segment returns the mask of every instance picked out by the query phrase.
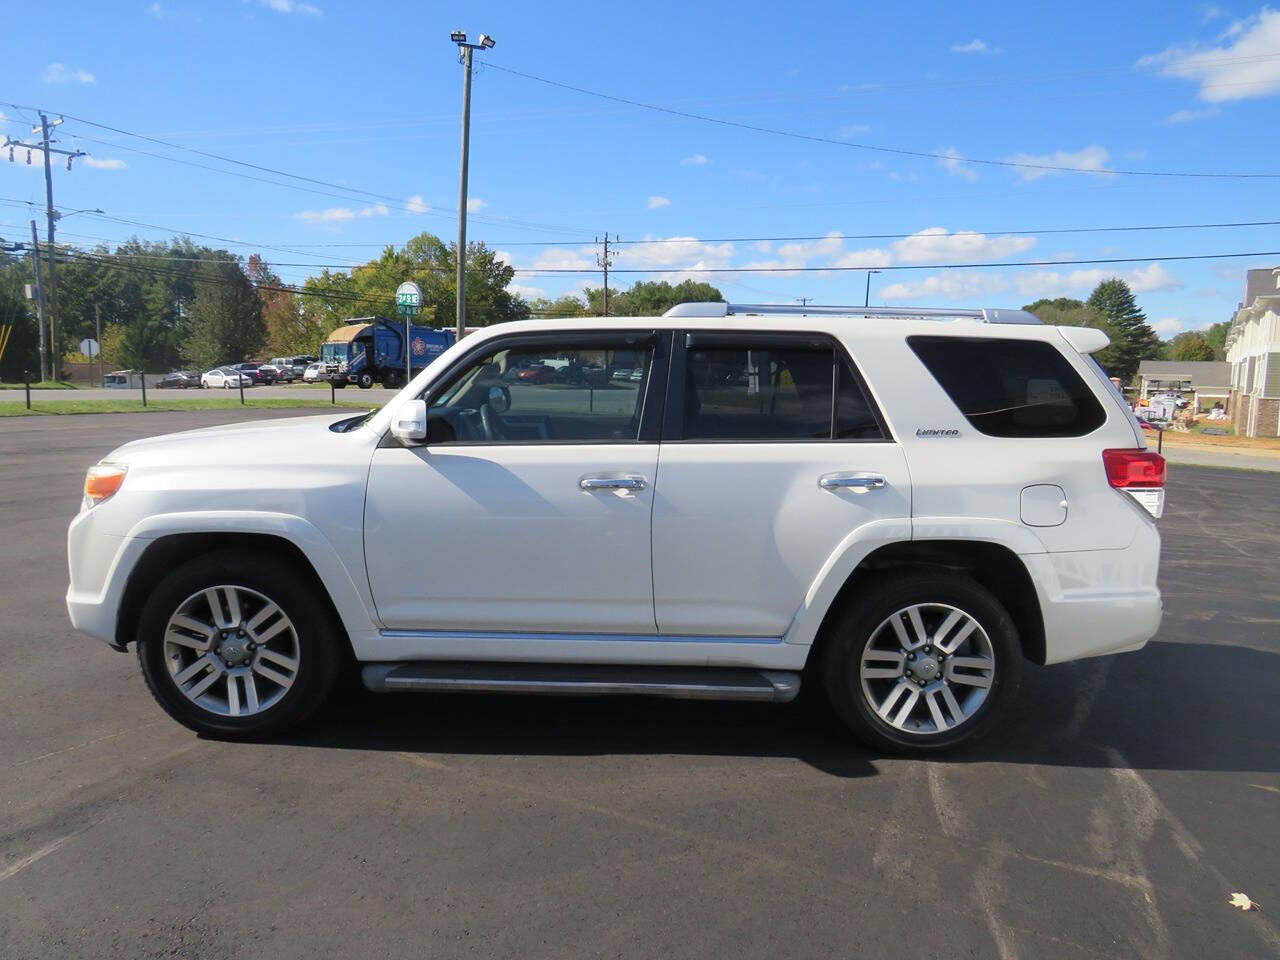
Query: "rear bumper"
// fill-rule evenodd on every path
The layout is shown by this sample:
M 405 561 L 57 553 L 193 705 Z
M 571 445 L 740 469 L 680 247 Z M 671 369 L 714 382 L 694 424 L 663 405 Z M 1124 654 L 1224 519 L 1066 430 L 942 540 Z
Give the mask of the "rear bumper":
M 1142 524 L 1133 543 L 1123 549 L 1022 555 L 1039 597 L 1045 633 L 1045 663 L 1050 664 L 1139 649 L 1157 633 L 1162 617 L 1162 601 L 1156 581 L 1158 571 L 1160 540 L 1154 524 Z

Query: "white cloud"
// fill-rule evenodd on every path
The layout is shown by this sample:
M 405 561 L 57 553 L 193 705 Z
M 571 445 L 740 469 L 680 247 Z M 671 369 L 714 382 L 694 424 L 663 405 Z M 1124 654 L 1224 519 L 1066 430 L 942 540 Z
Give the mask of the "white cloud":
M 73 69 L 69 68 L 62 62 L 50 63 L 43 73 L 42 78 L 45 83 L 52 84 L 58 84 L 77 83 L 83 85 L 96 83 L 96 77 L 91 73 L 79 68 Z
M 964 158 L 953 146 L 935 151 L 946 155 L 946 159 L 938 159 L 938 164 L 950 174 L 961 177 L 972 182 L 978 179 L 978 173 L 970 166 L 961 162 Z
M 847 139 L 853 137 L 869 132 L 871 128 L 868 124 L 856 123 L 840 127 L 837 132 L 837 136 L 843 139 Z
M 167 12 L 161 3 L 157 1 L 151 4 L 146 8 L 146 12 L 152 17 L 156 19 L 163 19 Z
M 1203 109 L 1182 109 L 1175 111 L 1167 117 L 1165 122 L 1171 124 L 1177 124 L 1193 122 L 1197 120 L 1217 115 L 1220 111 L 1215 107 Z
M 1169 339 L 1186 329 L 1186 322 L 1182 319 L 1171 317 L 1167 317 L 1155 321 L 1150 324 L 1151 328 L 1163 339 Z
M 407 210 L 411 213 L 420 214 L 430 212 L 431 208 L 430 204 L 426 203 L 421 195 L 414 195 L 409 197 L 406 203 Z
M 354 210 L 344 207 L 334 207 L 321 210 L 305 210 L 295 214 L 295 218 L 311 223 L 325 223 L 351 220 L 358 216 Z
M 919 280 L 894 283 L 876 290 L 874 295 L 883 301 L 901 301 L 937 297 L 945 298 L 953 301 L 980 298 L 1005 291 L 1009 285 L 1001 274 L 975 271 L 950 271 L 940 274 L 927 276 Z
M 877 268 L 887 266 L 894 260 L 891 252 L 880 248 L 868 248 L 863 250 L 850 251 L 845 253 L 831 262 L 831 266 L 846 268 Z
M 528 268 L 533 270 L 546 269 L 593 269 L 596 265 L 590 247 L 585 252 L 558 248 L 551 248 L 541 252 Z
M 1228 11 L 1215 5 L 1210 5 L 1205 7 L 1202 13 L 1202 23 L 1206 24 L 1215 19 L 1225 17 L 1229 15 Z
M 1109 150 L 1097 145 L 1092 145 L 1074 153 L 1060 150 L 1052 154 L 1035 155 L 1022 153 L 1006 158 L 1015 163 L 1037 165 L 1045 167 L 1067 167 L 1088 172 L 1107 174 L 1106 164 L 1109 158 Z M 1024 169 L 1017 171 L 1023 181 L 1032 181 L 1048 175 L 1057 175 L 1068 171 L 1049 169 Z
M 1073 293 L 1087 293 L 1103 281 L 1118 276 L 1126 282 L 1134 293 L 1142 293 L 1179 288 L 1184 285 L 1159 263 L 1119 273 L 1112 269 L 1094 268 L 1075 270 L 1065 274 L 1054 271 L 1039 271 L 1019 275 L 1014 282 L 1020 294 L 1029 298 L 1064 296 Z
M 621 267 L 640 269 L 651 269 L 681 267 L 690 267 L 704 269 L 729 267 L 735 251 L 734 245 L 730 243 L 707 243 L 690 236 L 677 236 L 662 238 L 646 236 L 644 243 L 624 244 L 618 248 L 617 264 Z M 589 248 L 593 256 L 595 248 Z
M 951 46 L 951 51 L 955 53 L 969 55 L 980 55 L 997 54 L 1003 52 L 1000 48 L 992 47 L 984 40 L 976 38 L 968 43 Z
M 1201 100 L 1214 103 L 1280 94 L 1280 57 L 1275 56 L 1280 47 L 1280 12 L 1264 6 L 1258 14 L 1232 23 L 1219 39 L 1230 42 L 1215 47 L 1204 47 L 1194 42 L 1174 45 L 1159 53 L 1142 57 L 1137 62 L 1137 67 L 1157 69 L 1160 75 L 1200 82 L 1198 95 Z
M 905 238 L 894 241 L 892 245 L 898 260 L 905 263 L 957 262 L 999 259 L 1027 251 L 1037 244 L 1037 238 L 1029 236 L 1002 235 L 990 236 L 980 233 L 951 233 L 941 227 L 931 227 Z
M 684 157 L 680 160 L 680 164 L 686 166 L 700 166 L 705 165 L 709 162 L 707 155 L 700 153 L 696 153 L 692 155 Z
M 318 7 L 306 2 L 296 2 L 296 0 L 261 0 L 263 5 L 277 12 L 288 14 L 297 14 L 311 16 L 321 16 L 322 12 Z
M 89 155 L 82 158 L 81 162 L 90 168 L 112 170 L 124 169 L 128 166 L 122 159 L 111 157 L 107 157 L 101 158 Z
M 483 199 L 476 197 L 467 199 L 467 211 L 470 213 L 475 213 L 488 205 Z
M 670 206 L 670 200 L 664 196 L 656 195 L 652 195 L 648 197 L 648 209 L 654 209 L 661 208 Z
M 359 216 L 365 218 L 376 216 L 384 217 L 389 215 L 390 211 L 387 205 L 382 203 L 378 203 L 373 205 L 362 208 L 359 212 Z
M 528 299 L 542 298 L 547 296 L 547 292 L 545 288 L 524 285 L 517 283 L 509 283 L 506 289 L 512 293 Z

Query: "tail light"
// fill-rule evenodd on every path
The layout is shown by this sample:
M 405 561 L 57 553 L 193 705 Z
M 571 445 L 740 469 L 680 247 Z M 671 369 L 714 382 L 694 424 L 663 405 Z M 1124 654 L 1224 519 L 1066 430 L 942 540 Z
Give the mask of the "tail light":
M 1163 514 L 1165 495 L 1164 487 L 1167 473 L 1166 461 L 1160 454 L 1142 449 L 1105 449 L 1103 453 L 1103 461 L 1109 483 L 1112 487 L 1129 495 L 1153 517 L 1158 518 Z

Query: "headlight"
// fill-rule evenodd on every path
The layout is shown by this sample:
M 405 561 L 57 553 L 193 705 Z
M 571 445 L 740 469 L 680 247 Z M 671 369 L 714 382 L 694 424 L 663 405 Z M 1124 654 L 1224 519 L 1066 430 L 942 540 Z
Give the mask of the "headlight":
M 101 463 L 90 468 L 86 476 L 84 486 L 84 504 L 86 508 L 98 505 L 116 494 L 123 483 L 128 468 L 123 465 Z

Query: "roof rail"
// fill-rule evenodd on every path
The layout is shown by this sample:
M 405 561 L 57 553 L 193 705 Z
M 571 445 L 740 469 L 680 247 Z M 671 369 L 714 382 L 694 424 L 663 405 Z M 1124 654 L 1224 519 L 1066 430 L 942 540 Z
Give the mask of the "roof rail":
M 835 305 L 735 304 L 721 302 L 679 303 L 663 313 L 665 317 L 711 318 L 738 315 L 784 316 L 853 316 L 904 319 L 933 319 L 944 320 L 971 319 L 989 323 L 1022 324 L 1041 324 L 1040 318 L 1023 310 L 976 308 L 881 307 Z

